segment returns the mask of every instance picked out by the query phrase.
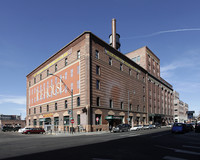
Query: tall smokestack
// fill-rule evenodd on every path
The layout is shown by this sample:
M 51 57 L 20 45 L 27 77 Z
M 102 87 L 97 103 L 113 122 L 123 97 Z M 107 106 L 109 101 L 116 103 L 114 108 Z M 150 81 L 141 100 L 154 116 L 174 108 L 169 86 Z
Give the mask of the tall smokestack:
M 119 41 L 120 36 L 117 32 L 116 34 L 116 20 L 114 17 L 112 20 L 112 34 L 109 36 L 110 40 L 110 45 L 112 45 L 112 47 L 118 50 L 119 49 L 121 45 Z
M 116 48 L 116 19 L 113 18 L 112 21 L 112 44 L 113 48 L 117 49 Z

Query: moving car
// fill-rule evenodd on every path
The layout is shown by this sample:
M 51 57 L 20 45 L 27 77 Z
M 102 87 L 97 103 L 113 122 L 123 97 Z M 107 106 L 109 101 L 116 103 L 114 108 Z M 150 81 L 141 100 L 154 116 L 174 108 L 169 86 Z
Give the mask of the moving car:
M 121 124 L 117 125 L 117 126 L 113 128 L 113 132 L 119 132 L 130 131 L 130 125 L 128 124 Z
M 183 133 L 187 132 L 186 124 L 182 123 L 174 123 L 174 124 L 171 130 L 172 133 Z
M 135 131 L 144 129 L 143 128 L 143 126 L 141 125 L 136 125 L 138 126 L 133 126 L 135 127 L 130 128 L 130 131 Z
M 186 131 L 189 132 L 194 130 L 192 129 L 194 129 L 192 124 L 186 124 Z
M 41 134 L 45 133 L 45 130 L 42 128 L 31 128 L 27 130 L 25 130 L 21 133 L 26 134 Z

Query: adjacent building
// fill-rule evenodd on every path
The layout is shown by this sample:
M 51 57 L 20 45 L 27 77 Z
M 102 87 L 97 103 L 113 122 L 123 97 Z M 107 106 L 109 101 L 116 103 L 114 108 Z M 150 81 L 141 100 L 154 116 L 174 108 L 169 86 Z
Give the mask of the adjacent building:
M 19 115 L 6 115 L 0 114 L 0 128 L 2 128 L 4 126 L 15 126 L 13 127 L 19 126 L 23 128 L 24 126 L 25 128 L 25 120 L 21 120 L 21 116 Z
M 188 108 L 188 104 L 183 102 L 184 101 L 181 101 L 179 97 L 179 93 L 176 91 L 174 91 L 174 122 L 182 123 L 187 122 L 188 118 L 187 114 Z
M 121 123 L 130 123 L 132 126 L 138 124 L 147 124 L 157 122 L 165 124 L 173 120 L 173 90 L 172 86 L 160 77 L 160 59 L 146 46 L 140 49 L 127 54 L 123 54 L 117 49 L 120 47 L 119 36 L 115 28 L 112 34 L 117 36 L 111 36 L 112 42 L 112 46 L 108 44 L 90 32 L 85 32 L 76 38 L 56 53 L 27 75 L 27 116 L 26 120 L 28 126 L 43 127 L 47 130 L 62 131 L 69 131 L 72 126 L 77 130 L 83 129 L 87 131 L 95 131 L 108 130 L 109 125 L 114 126 Z

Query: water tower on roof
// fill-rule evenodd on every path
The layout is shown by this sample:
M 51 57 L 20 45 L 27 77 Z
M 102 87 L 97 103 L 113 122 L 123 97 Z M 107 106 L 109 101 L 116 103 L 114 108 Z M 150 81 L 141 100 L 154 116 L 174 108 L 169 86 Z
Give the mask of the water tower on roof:
M 114 48 L 118 50 L 119 50 L 119 49 L 121 45 L 119 39 L 120 39 L 120 35 L 117 33 L 116 32 L 116 19 L 113 18 L 112 21 L 112 33 L 109 37 L 110 41 L 110 45 L 114 46 L 112 47 Z

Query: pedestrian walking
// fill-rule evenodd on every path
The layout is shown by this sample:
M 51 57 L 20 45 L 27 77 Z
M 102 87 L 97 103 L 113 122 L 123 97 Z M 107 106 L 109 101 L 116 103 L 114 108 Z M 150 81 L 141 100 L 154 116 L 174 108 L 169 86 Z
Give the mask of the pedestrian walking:
M 111 134 L 112 129 L 112 125 L 109 125 L 109 128 Z

